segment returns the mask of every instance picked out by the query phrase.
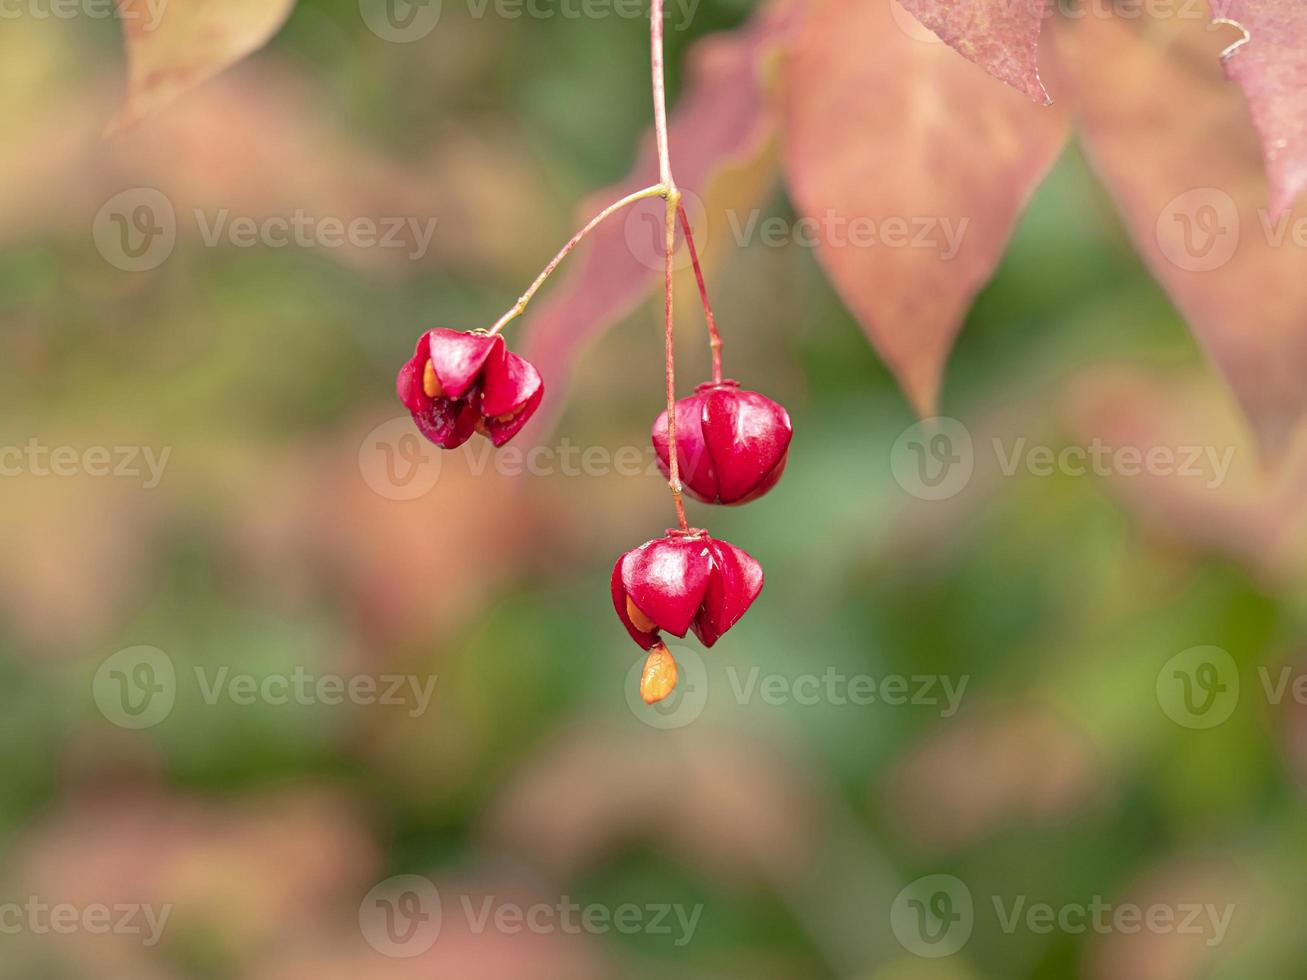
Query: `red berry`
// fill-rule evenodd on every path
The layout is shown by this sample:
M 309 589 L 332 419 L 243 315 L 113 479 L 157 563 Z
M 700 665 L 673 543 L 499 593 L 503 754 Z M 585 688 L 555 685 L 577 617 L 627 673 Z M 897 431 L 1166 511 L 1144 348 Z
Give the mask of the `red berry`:
M 741 618 L 761 591 L 764 575 L 758 562 L 740 548 L 708 536 L 705 531 L 694 529 L 687 531 L 669 530 L 663 538 L 655 539 L 623 555 L 614 566 L 611 585 L 614 608 L 631 637 L 646 651 L 660 644 L 660 630 L 683 638 L 691 627 L 705 646 L 710 647 Z
M 741 389 L 734 380 L 700 385 L 694 394 L 677 402 L 677 443 L 680 477 L 688 493 L 705 503 L 742 504 L 762 496 L 776 484 L 785 468 L 793 428 L 785 408 L 756 392 Z M 653 424 L 652 439 L 663 474 L 669 474 L 667 417 L 665 410 Z
M 437 327 L 420 337 L 413 358 L 402 367 L 397 378 L 397 393 L 423 435 L 435 444 L 448 449 L 458 448 L 477 430 L 491 439 L 495 446 L 503 445 L 524 426 L 540 404 L 543 394 L 543 383 L 538 372 L 528 361 L 508 351 L 501 337 L 483 332 L 465 333 Z

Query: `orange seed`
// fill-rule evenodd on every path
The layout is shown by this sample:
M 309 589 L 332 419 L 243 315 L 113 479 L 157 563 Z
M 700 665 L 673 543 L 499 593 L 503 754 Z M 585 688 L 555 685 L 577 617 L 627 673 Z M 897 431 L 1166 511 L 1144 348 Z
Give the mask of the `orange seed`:
M 627 615 L 633 626 L 642 633 L 650 633 L 657 629 L 656 624 L 636 606 L 629 595 L 626 598 L 626 607 Z
M 640 685 L 640 693 L 643 701 L 647 704 L 653 704 L 661 701 L 671 694 L 677 682 L 677 666 L 671 654 L 664 645 L 658 644 L 650 651 L 643 670 Z

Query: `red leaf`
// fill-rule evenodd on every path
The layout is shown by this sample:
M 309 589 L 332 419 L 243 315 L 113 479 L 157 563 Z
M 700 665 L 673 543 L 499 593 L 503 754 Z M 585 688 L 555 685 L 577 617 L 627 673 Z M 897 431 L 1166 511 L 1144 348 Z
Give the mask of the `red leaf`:
M 1302 50 L 1307 46 L 1307 6 L 1300 0 L 1212 0 L 1214 20 L 1243 29 L 1245 37 L 1221 54 L 1227 76 L 1242 85 L 1256 126 L 1261 135 L 1272 190 L 1271 217 L 1275 219 L 1283 215 L 1307 184 L 1307 61 Z
M 1045 0 L 902 0 L 902 6 L 945 42 L 989 74 L 1022 92 L 1040 104 L 1046 105 L 1052 102 L 1039 77 L 1037 58 L 1041 22 L 1045 15 Z M 895 0 L 880 0 L 891 4 Z
M 764 59 L 787 34 L 794 19 L 788 4 L 767 9 L 737 33 L 716 35 L 699 42 L 690 52 L 686 90 L 669 123 L 669 140 L 678 186 L 692 194 L 705 194 L 713 177 L 727 167 L 760 157 L 770 143 L 776 125 L 764 91 Z M 644 231 L 663 228 L 663 201 L 652 199 L 637 203 L 599 227 L 571 260 L 575 264 L 562 285 L 534 308 L 523 336 L 523 354 L 537 366 L 556 395 L 572 361 L 585 343 L 634 308 L 662 275 L 661 252 L 647 245 L 654 240 Z M 632 174 L 618 184 L 595 193 L 580 210 L 585 220 L 618 198 L 658 181 L 656 153 L 650 132 Z
M 1184 314 L 1206 352 L 1227 378 L 1267 451 L 1281 453 L 1307 409 L 1307 257 L 1298 241 L 1307 223 L 1303 210 L 1274 222 L 1266 213 L 1267 185 L 1257 139 L 1240 93 L 1223 79 L 1215 56 L 1219 41 L 1200 21 L 1172 18 L 1145 23 L 1090 16 L 1068 30 L 1066 49 L 1076 50 L 1078 82 L 1083 109 L 1082 140 L 1094 165 L 1115 199 L 1136 244 L 1153 273 Z
M 933 414 L 945 360 L 970 304 L 1000 261 L 1018 214 L 1064 144 L 1068 126 L 1063 112 L 1035 107 L 1008 88 L 978 83 L 971 69 L 943 47 L 919 44 L 895 27 L 890 6 L 882 1 L 857 4 L 826 2 L 813 6 L 797 42 L 785 87 L 784 146 L 786 173 L 795 205 L 823 231 L 817 253 L 832 281 L 920 413 Z

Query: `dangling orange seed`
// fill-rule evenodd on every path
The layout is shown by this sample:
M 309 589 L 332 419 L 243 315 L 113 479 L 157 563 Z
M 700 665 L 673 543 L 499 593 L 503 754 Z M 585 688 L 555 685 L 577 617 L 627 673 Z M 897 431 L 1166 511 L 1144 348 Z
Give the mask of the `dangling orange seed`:
M 640 685 L 640 692 L 643 702 L 651 705 L 661 701 L 671 694 L 677 682 L 677 666 L 670 652 L 665 645 L 660 643 L 651 648 L 643 670 Z

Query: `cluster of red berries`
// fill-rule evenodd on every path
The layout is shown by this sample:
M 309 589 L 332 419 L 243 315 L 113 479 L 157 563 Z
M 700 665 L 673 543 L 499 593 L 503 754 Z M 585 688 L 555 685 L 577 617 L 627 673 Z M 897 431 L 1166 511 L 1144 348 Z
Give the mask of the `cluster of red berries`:
M 695 528 L 672 529 L 622 556 L 613 569 L 611 587 L 615 611 L 633 640 L 648 653 L 640 694 L 648 704 L 664 699 L 676 685 L 676 665 L 660 636 L 663 631 L 682 638 L 692 629 L 706 647 L 712 647 L 744 614 L 761 591 L 764 576 L 760 564 L 745 551 Z M 457 448 L 478 431 L 500 447 L 520 431 L 539 406 L 544 389 L 539 373 L 528 361 L 508 351 L 501 337 L 485 331 L 463 333 L 438 327 L 421 336 L 414 357 L 401 368 L 397 380 L 397 393 L 423 435 L 441 448 Z M 678 470 L 687 492 L 704 503 L 735 505 L 758 499 L 777 483 L 785 467 L 793 429 L 788 414 L 779 404 L 725 379 L 700 385 L 692 396 L 676 402 Z M 663 474 L 670 474 L 669 421 L 665 410 L 652 426 L 652 440 Z
M 709 648 L 742 617 L 762 590 L 762 568 L 748 552 L 695 528 L 674 529 L 618 557 L 612 578 L 613 606 L 631 638 L 650 653 L 639 685 L 642 698 L 652 705 L 671 693 L 676 683 L 676 664 L 661 637 L 664 631 L 683 638 L 691 630 Z M 545 387 L 534 365 L 508 350 L 502 337 L 482 330 L 465 333 L 439 328 L 423 333 L 412 359 L 401 368 L 395 386 L 422 435 L 444 449 L 456 449 L 478 432 L 500 447 L 521 430 L 539 406 Z M 678 469 L 686 490 L 703 503 L 738 504 L 763 497 L 783 474 L 793 432 L 786 409 L 730 380 L 701 384 L 691 396 L 676 402 Z M 663 474 L 670 473 L 667 411 L 654 421 L 654 446 Z

